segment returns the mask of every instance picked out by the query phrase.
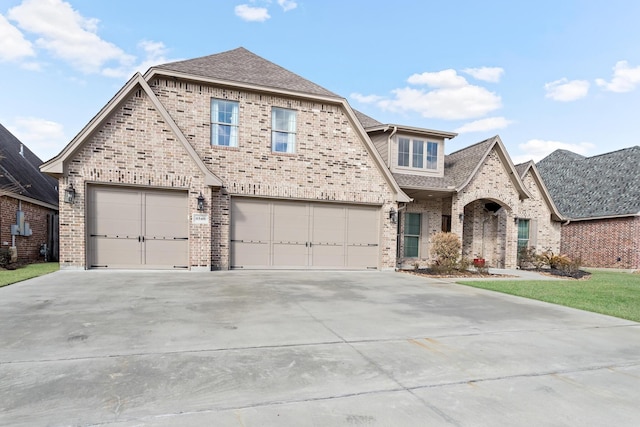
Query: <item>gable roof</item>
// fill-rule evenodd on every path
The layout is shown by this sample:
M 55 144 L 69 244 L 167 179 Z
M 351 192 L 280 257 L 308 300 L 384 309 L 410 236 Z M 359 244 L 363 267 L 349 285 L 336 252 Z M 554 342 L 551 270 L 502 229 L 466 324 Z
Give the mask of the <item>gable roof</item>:
M 549 208 L 554 219 L 559 220 L 563 220 L 567 219 L 563 217 L 555 204 L 543 180 L 538 169 L 533 161 L 529 161 L 514 166 L 522 181 L 529 172 L 536 182 L 536 184 Z
M 381 126 L 384 124 L 367 115 L 355 109 L 353 110 L 357 118 L 365 129 L 372 127 Z
M 467 147 L 445 156 L 444 167 L 444 177 L 431 177 L 397 173 L 393 174 L 401 187 L 406 188 L 456 192 L 460 191 L 466 187 L 476 174 L 491 151 L 495 148 L 507 170 L 511 170 L 510 177 L 522 199 L 531 197 L 524 187 L 517 171 L 513 165 L 498 135 Z
M 58 155 L 40 166 L 40 170 L 45 173 L 58 176 L 64 174 L 64 164 L 101 126 L 113 111 L 123 104 L 134 91 L 141 89 L 148 97 L 165 122 L 171 129 L 178 140 L 204 175 L 205 185 L 222 186 L 222 181 L 209 170 L 193 148 L 166 109 L 158 99 L 140 73 L 136 73 L 123 87 Z
M 640 215 L 640 145 L 588 158 L 566 150 L 557 150 L 537 163 L 537 167 L 548 189 L 560 212 L 565 216 L 572 219 L 591 219 L 596 218 Z
M 220 53 L 187 60 L 174 62 L 155 66 L 156 69 L 172 71 L 202 77 L 271 88 L 332 97 L 340 97 L 334 93 L 292 72 L 257 55 L 242 47 Z
M 10 193 L 51 205 L 57 209 L 58 199 L 57 180 L 40 172 L 39 166 L 44 162 L 22 143 L 0 123 L 0 190 L 5 193 Z

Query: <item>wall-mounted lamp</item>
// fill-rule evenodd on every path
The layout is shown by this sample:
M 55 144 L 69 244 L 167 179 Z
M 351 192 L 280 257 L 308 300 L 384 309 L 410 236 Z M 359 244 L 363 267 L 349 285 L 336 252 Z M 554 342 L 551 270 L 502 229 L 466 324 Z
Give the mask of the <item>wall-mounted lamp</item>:
M 68 203 L 73 204 L 75 200 L 76 192 L 72 184 L 70 183 L 68 187 L 64 190 L 64 202 Z
M 518 225 L 517 224 L 519 223 L 519 219 L 518 217 L 514 217 L 514 224 Z
M 220 190 L 220 194 L 224 196 L 225 196 L 229 194 L 227 189 L 225 188 L 227 187 L 222 186 Z
M 389 212 L 389 218 L 391 222 L 391 223 L 396 224 L 398 219 L 398 212 L 392 207 Z
M 459 216 L 459 221 L 462 222 L 464 221 L 464 213 L 460 213 Z
M 205 199 L 201 191 L 199 195 L 197 198 L 197 210 L 200 211 L 204 211 L 205 203 Z

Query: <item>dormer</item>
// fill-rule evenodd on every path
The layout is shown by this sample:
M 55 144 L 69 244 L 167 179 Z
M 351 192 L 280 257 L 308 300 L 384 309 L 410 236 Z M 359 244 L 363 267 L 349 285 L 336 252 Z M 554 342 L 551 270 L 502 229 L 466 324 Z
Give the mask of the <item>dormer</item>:
M 385 124 L 365 128 L 368 134 L 392 173 L 411 174 L 425 176 L 444 177 L 445 140 L 455 138 L 456 133 L 391 124 Z

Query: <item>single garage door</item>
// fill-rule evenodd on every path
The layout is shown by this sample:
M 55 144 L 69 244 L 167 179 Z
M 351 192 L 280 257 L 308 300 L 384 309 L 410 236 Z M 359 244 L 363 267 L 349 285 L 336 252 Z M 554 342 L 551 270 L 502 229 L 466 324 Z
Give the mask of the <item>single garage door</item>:
M 270 268 L 293 269 L 377 269 L 379 254 L 379 226 L 380 216 L 378 207 L 280 201 L 253 199 L 233 198 L 231 206 L 231 268 L 245 268 L 266 269 Z
M 90 268 L 103 268 L 188 269 L 188 204 L 187 193 L 182 191 L 166 191 L 128 188 L 122 187 L 88 186 L 88 264 Z

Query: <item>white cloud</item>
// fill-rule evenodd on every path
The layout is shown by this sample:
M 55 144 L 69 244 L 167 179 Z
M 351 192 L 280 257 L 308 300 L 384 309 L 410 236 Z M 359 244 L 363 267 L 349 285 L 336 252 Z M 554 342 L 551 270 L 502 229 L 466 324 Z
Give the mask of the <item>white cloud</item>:
M 391 91 L 395 95 L 394 99 L 384 99 L 377 102 L 378 106 L 384 110 L 397 111 L 411 111 L 420 113 L 423 117 L 453 120 L 462 120 L 481 117 L 501 107 L 501 97 L 481 87 L 467 84 L 466 86 L 445 88 L 427 91 L 407 87 Z
M 264 22 L 270 18 L 267 8 L 257 7 L 253 7 L 246 4 L 242 4 L 235 7 L 235 14 L 242 19 L 246 21 L 253 22 Z
M 138 48 L 144 51 L 145 57 L 139 64 L 126 64 L 123 66 L 116 68 L 105 68 L 102 73 L 107 77 L 128 78 L 136 72 L 144 73 L 151 67 L 156 65 L 174 61 L 176 59 L 167 59 L 167 49 L 164 43 L 146 40 L 144 40 L 138 43 Z
M 278 4 L 282 7 L 285 12 L 287 12 L 296 8 L 297 8 L 297 4 L 295 1 L 291 0 L 278 0 Z
M 16 22 L 22 30 L 35 34 L 39 37 L 35 43 L 37 47 L 45 49 L 55 56 L 70 62 L 73 66 L 85 73 L 98 73 L 106 63 L 114 61 L 121 66 L 131 65 L 135 59 L 113 44 L 102 39 L 96 34 L 99 21 L 93 18 L 86 18 L 72 8 L 70 4 L 61 0 L 24 0 L 21 4 L 9 10 L 7 15 L 9 19 Z
M 452 69 L 449 69 L 437 72 L 425 72 L 421 74 L 414 74 L 409 77 L 407 81 L 411 84 L 422 84 L 438 88 L 453 88 L 466 86 L 468 83 L 464 77 L 457 75 L 456 71 Z
M 352 93 L 351 92 L 350 97 L 361 103 L 366 104 L 370 104 L 375 103 L 383 99 L 383 97 L 376 95 L 363 95 L 359 93 Z
M 504 69 L 499 67 L 481 67 L 479 68 L 468 68 L 461 70 L 465 73 L 470 75 L 476 79 L 489 82 L 495 83 L 499 82 L 501 78 L 504 73 Z
M 596 79 L 596 84 L 609 91 L 621 93 L 634 91 L 640 82 L 640 66 L 633 68 L 629 66 L 628 62 L 623 60 L 624 61 L 618 61 L 613 68 L 613 75 L 612 79 L 609 83 L 603 79 Z
M 469 84 L 465 78 L 461 76 L 454 69 L 448 69 L 436 72 L 427 72 L 411 75 L 407 80 L 410 85 L 425 85 L 430 88 L 423 88 L 405 87 L 392 90 L 393 97 L 385 97 L 377 95 L 363 95 L 356 93 L 350 95 L 359 102 L 373 104 L 384 110 L 395 112 L 416 112 L 427 118 L 433 118 L 449 120 L 464 120 L 482 117 L 493 111 L 502 107 L 501 97 L 483 87 Z
M 2 15 L 0 15 L 0 61 L 14 61 L 35 56 L 35 54 L 31 42 L 24 38 L 23 34 L 15 27 Z
M 568 102 L 569 101 L 574 101 L 586 97 L 588 93 L 590 85 L 588 81 L 584 80 L 574 80 L 570 81 L 566 78 L 547 83 L 544 86 L 546 93 L 545 97 L 558 101 Z
M 13 134 L 39 157 L 45 161 L 59 153 L 68 141 L 62 125 L 58 123 L 44 119 L 32 117 L 18 117 L 7 125 L 8 130 Z
M 557 141 L 544 140 L 536 139 L 532 139 L 518 146 L 523 153 L 523 154 L 512 157 L 514 163 L 521 163 L 532 160 L 536 163 L 557 149 L 564 149 L 582 155 L 588 155 L 591 151 L 595 149 L 595 145 L 587 142 L 575 143 L 568 143 Z
M 501 129 L 505 128 L 513 122 L 503 117 L 491 117 L 489 118 L 481 119 L 465 124 L 458 128 L 453 131 L 461 134 L 465 133 L 476 132 L 484 132 L 492 130 Z

